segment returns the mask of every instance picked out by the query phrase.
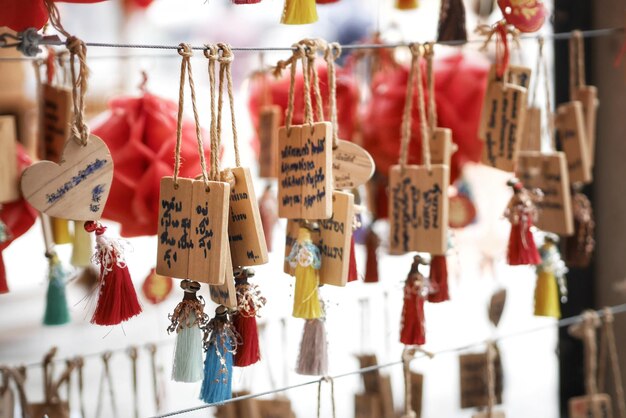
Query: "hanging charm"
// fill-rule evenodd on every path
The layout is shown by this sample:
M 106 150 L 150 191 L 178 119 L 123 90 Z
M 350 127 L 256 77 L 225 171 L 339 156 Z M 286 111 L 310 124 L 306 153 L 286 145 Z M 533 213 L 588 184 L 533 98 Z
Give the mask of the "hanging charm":
M 249 283 L 248 279 L 254 276 L 254 271 L 251 269 L 242 269 L 235 273 L 235 277 L 237 300 L 237 311 L 232 315 L 233 329 L 240 337 L 240 343 L 234 358 L 234 366 L 241 367 L 245 367 L 257 363 L 260 359 L 259 340 L 257 322 L 258 311 L 266 304 L 267 300 L 262 295 L 257 285 Z
M 167 329 L 168 333 L 177 332 L 176 342 L 172 373 L 172 380 L 179 382 L 195 382 L 202 379 L 202 333 L 209 320 L 208 315 L 204 313 L 204 300 L 196 295 L 201 286 L 197 281 L 183 280 L 180 285 L 184 292 L 184 298 L 176 307 L 173 313 L 169 315 L 170 324 Z
M 319 230 L 317 223 L 312 223 L 304 220 L 299 227 L 297 240 L 293 245 L 290 253 L 286 260 L 295 271 L 295 279 L 294 302 L 292 314 L 295 318 L 311 319 L 320 318 L 322 313 L 318 295 L 318 287 L 320 283 L 319 271 L 321 267 L 321 256 L 319 248 L 313 244 L 312 237 L 312 233 Z
M 513 190 L 513 194 L 506 208 L 504 216 L 508 219 L 511 224 L 511 228 L 508 245 L 507 256 L 507 263 L 510 265 L 536 265 L 541 263 L 541 258 L 535 244 L 531 228 L 536 220 L 537 214 L 537 210 L 535 203 L 541 196 L 539 191 L 533 192 L 526 190 L 518 179 L 511 179 L 507 183 Z
M 46 307 L 43 321 L 44 325 L 62 325 L 70 322 L 70 315 L 67 303 L 66 294 L 66 284 L 68 274 L 61 263 L 56 253 L 47 254 L 49 262 L 48 288 L 46 298 Z
M 424 302 L 427 296 L 429 286 L 425 277 L 419 271 L 419 265 L 424 265 L 427 263 L 418 255 L 414 257 L 411 268 L 404 285 L 404 298 L 401 321 L 400 342 L 406 345 L 424 345 L 426 340 L 424 309 Z
M 121 242 L 105 236 L 106 227 L 97 222 L 89 221 L 84 224 L 86 232 L 95 232 L 96 238 L 96 252 L 93 257 L 94 263 L 100 265 L 100 269 L 98 299 L 96 309 L 92 317 L 91 322 L 98 325 L 116 325 L 129 319 L 141 313 L 142 309 L 139 303 L 123 253 L 123 246 Z
M 582 191 L 582 185 L 580 183 L 572 185 L 572 200 L 574 223 L 574 235 L 565 239 L 565 253 L 566 263 L 569 267 L 582 268 L 588 267 L 592 258 L 595 246 L 594 231 L 595 233 L 595 222 L 591 202 L 588 198 Z
M 227 310 L 224 306 L 219 306 L 216 310 L 215 318 L 211 319 L 206 327 L 204 345 L 206 356 L 204 364 L 204 377 L 200 393 L 200 399 L 206 403 L 212 403 L 221 402 L 232 398 L 233 356 L 236 352 L 239 341 L 239 337 L 233 329 L 228 317 Z
M 545 316 L 557 318 L 561 318 L 560 302 L 567 302 L 567 287 L 565 274 L 568 270 L 560 255 L 558 248 L 558 236 L 551 234 L 546 234 L 543 245 L 539 249 L 542 261 L 537 267 L 537 281 L 535 291 L 535 296 L 534 315 L 539 316 Z

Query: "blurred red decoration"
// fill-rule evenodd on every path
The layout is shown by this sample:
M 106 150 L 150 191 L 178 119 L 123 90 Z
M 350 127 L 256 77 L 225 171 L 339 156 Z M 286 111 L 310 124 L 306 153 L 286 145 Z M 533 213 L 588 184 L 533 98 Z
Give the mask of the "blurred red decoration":
M 515 27 L 522 32 L 530 33 L 538 31 L 542 26 L 545 20 L 547 14 L 547 10 L 544 5 L 542 0 L 498 0 L 498 4 L 507 22 Z
M 19 32 L 31 27 L 38 29 L 42 28 L 48 20 L 48 14 L 44 0 L 0 0 L 0 26 L 6 26 L 11 29 Z M 107 0 L 52 0 L 56 2 L 77 3 L 97 3 Z
M 108 146 L 114 161 L 114 175 L 110 193 L 103 215 L 104 218 L 119 222 L 122 226 L 121 235 L 128 237 L 157 234 L 160 179 L 173 174 L 177 119 L 177 103 L 144 92 L 141 97 L 119 97 L 109 102 L 110 112 L 104 120 L 93 124 L 92 132 L 104 140 Z M 192 178 L 200 173 L 200 167 L 195 128 L 195 122 L 188 120 L 183 120 L 180 176 Z M 205 140 L 205 157 L 210 162 L 210 151 L 208 147 L 209 134 L 203 133 Z
M 153 267 L 142 284 L 142 292 L 145 298 L 152 304 L 157 304 L 163 301 L 168 297 L 172 290 L 173 284 L 173 279 L 170 277 L 158 275 Z

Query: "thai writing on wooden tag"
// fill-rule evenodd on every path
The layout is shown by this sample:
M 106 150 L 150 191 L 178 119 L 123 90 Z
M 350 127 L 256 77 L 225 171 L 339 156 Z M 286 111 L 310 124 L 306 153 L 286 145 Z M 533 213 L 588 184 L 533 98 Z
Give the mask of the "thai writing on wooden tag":
M 339 189 L 352 189 L 364 184 L 373 176 L 375 169 L 375 165 L 372 157 L 368 152 L 358 145 L 348 141 L 339 140 L 337 149 L 333 149 L 333 156 L 332 171 L 334 188 Z
M 223 249 L 224 277 L 224 282 L 220 285 L 209 285 L 210 297 L 216 303 L 232 309 L 237 307 L 236 291 L 234 279 L 233 264 L 231 260 L 231 253 L 230 246 L 226 240 L 223 240 Z
M 338 286 L 345 286 L 347 282 L 349 265 L 353 222 L 354 218 L 354 194 L 334 190 L 332 199 L 333 207 L 333 212 L 330 218 L 319 221 L 320 230 L 319 239 L 316 243 L 320 249 L 321 255 L 320 283 Z
M 105 143 L 95 135 L 90 135 L 86 145 L 82 145 L 73 140 L 67 141 L 59 164 L 49 161 L 41 161 L 32 165 L 24 170 L 21 179 L 21 189 L 26 200 L 39 211 L 56 218 L 86 221 L 100 219 L 103 210 L 109 193 L 113 175 L 113 160 Z
M 431 162 L 434 164 L 442 164 L 450 166 L 453 146 L 452 141 L 452 133 L 451 129 L 438 127 L 435 128 L 430 140 L 430 144 Z
M 222 172 L 222 179 L 226 178 L 225 173 L 229 171 L 232 175 L 233 181 L 231 185 L 228 221 L 228 234 L 233 266 L 239 267 L 265 264 L 268 260 L 267 246 L 263 232 L 258 205 L 249 168 L 237 167 Z
M 325 219 L 331 216 L 332 210 L 331 189 L 332 191 L 332 148 L 329 142 L 332 130 L 329 122 L 319 122 L 312 125 L 292 126 L 289 133 L 285 127 L 279 128 L 279 178 L 278 185 L 279 217 L 291 219 L 297 218 L 304 219 Z
M 537 107 L 528 107 L 526 111 L 525 119 L 523 128 L 523 132 L 519 149 L 521 151 L 541 151 L 541 109 Z
M 278 132 L 280 120 L 280 107 L 275 105 L 262 107 L 259 116 L 259 120 L 258 135 L 260 144 L 259 155 L 259 177 L 266 178 L 277 178 L 278 164 Z
M 506 80 L 505 80 L 507 84 L 513 84 L 527 89 L 529 88 L 532 71 L 530 68 L 526 67 L 513 65 L 508 65 L 506 72 Z M 496 66 L 492 65 L 488 74 L 488 82 L 497 81 L 496 70 Z
M 587 418 L 591 417 L 596 418 L 613 418 L 611 399 L 608 394 L 597 394 L 572 398 L 568 402 L 569 416 L 571 418 Z
M 203 181 L 183 178 L 178 178 L 178 185 L 174 184 L 173 177 L 162 177 L 161 182 L 158 233 L 157 264 L 157 273 L 179 278 L 187 278 L 209 284 L 223 284 L 226 266 L 223 259 L 224 245 L 227 241 L 228 209 L 230 187 L 227 183 L 210 181 L 206 186 Z
M 536 203 L 539 210 L 536 224 L 539 229 L 567 236 L 572 235 L 574 230 L 569 179 L 565 154 L 561 152 L 545 154 L 538 152 L 519 152 L 516 174 L 527 189 L 540 189 L 543 193 L 543 198 Z
M 0 116 L 0 203 L 8 202 L 16 200 L 20 197 L 17 160 L 16 133 L 15 118 L 12 116 Z
M 487 353 L 478 353 L 476 354 L 464 354 L 459 357 L 460 363 L 460 380 L 461 402 L 461 408 L 481 407 L 488 405 L 487 372 Z M 502 401 L 502 391 L 503 387 L 502 372 L 502 367 L 498 355 L 494 361 L 496 380 L 495 384 L 496 400 L 499 405 Z
M 596 86 L 589 86 L 585 85 L 576 87 L 573 93 L 573 99 L 580 102 L 582 104 L 584 119 L 586 137 L 587 141 L 590 167 L 593 167 L 595 155 L 596 131 L 597 108 L 599 104 L 597 90 Z
M 72 115 L 72 98 L 70 89 L 44 84 L 42 90 L 42 113 L 43 117 L 41 129 L 41 143 L 42 145 L 41 156 L 47 160 L 59 163 L 65 143 L 69 137 L 70 131 L 70 122 Z
M 495 168 L 510 172 L 514 171 L 514 165 L 523 130 L 526 105 L 526 89 L 517 85 L 509 84 L 498 81 L 492 81 L 488 84 L 483 105 L 479 129 L 479 136 L 484 142 L 482 157 L 482 163 Z
M 402 254 L 412 251 L 427 252 L 433 254 L 444 254 L 447 248 L 449 167 L 444 165 L 432 165 L 430 173 L 425 166 L 407 165 L 403 174 L 399 165 L 391 166 L 389 177 L 389 214 L 390 230 L 389 253 L 394 254 Z
M 583 111 L 581 103 L 577 101 L 573 101 L 558 106 L 557 112 L 556 123 L 558 138 L 561 149 L 566 155 L 569 173 L 569 179 L 572 184 L 577 182 L 588 183 L 592 181 L 592 174 L 589 156 L 589 149 L 586 136 Z

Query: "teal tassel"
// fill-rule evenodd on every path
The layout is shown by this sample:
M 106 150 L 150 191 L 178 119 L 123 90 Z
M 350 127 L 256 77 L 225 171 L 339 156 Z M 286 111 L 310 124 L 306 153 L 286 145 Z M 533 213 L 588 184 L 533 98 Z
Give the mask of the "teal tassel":
M 212 332 L 206 344 L 207 353 L 204 365 L 204 378 L 200 393 L 200 399 L 209 404 L 222 402 L 231 398 L 232 392 L 233 355 L 236 351 L 237 343 L 236 335 L 228 321 L 226 310 L 222 305 L 216 311 L 216 316 L 209 323 L 207 329 Z
M 47 300 L 43 323 L 46 325 L 62 325 L 70 322 L 70 316 L 67 303 L 65 289 L 65 283 L 67 274 L 57 256 L 54 253 L 49 260 L 49 279 L 47 293 Z

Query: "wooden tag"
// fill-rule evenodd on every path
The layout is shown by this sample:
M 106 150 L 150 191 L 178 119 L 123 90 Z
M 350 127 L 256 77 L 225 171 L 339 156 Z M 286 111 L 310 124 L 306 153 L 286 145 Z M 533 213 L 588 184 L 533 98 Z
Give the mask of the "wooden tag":
M 224 276 L 224 283 L 220 285 L 210 285 L 209 288 L 211 300 L 218 304 L 223 305 L 229 308 L 233 309 L 237 307 L 236 291 L 234 279 L 233 264 L 231 260 L 231 253 L 230 246 L 224 239 L 223 246 L 223 252 L 224 256 L 223 261 L 225 267 Z
M 589 161 L 591 168 L 594 164 L 596 136 L 596 129 L 597 109 L 599 103 L 597 89 L 595 86 L 585 86 L 576 87 L 573 93 L 574 100 L 579 101 L 582 105 L 585 124 L 585 130 L 588 147 Z
M 461 408 L 481 407 L 486 406 L 488 402 L 487 377 L 487 353 L 480 353 L 476 354 L 464 354 L 459 357 L 460 363 Z M 502 397 L 502 368 L 499 356 L 497 356 L 495 361 L 496 379 L 495 389 L 496 395 L 496 402 L 500 405 Z
M 45 159 L 56 163 L 60 162 L 64 145 L 70 135 L 70 120 L 72 117 L 72 97 L 70 89 L 44 84 L 42 90 L 42 119 L 41 141 L 42 147 L 41 156 Z
M 299 222 L 291 219 L 287 221 L 285 243 L 285 247 L 284 260 L 287 258 L 291 252 L 292 247 L 297 240 L 299 228 Z M 291 268 L 289 262 L 285 261 L 284 264 L 283 271 L 291 276 L 295 276 L 295 269 Z
M 260 265 L 268 262 L 268 253 L 253 183 L 250 170 L 243 167 L 228 169 L 234 177 L 234 185 L 231 189 L 228 222 L 228 237 L 230 245 L 233 267 Z M 224 179 L 224 171 L 221 178 Z
M 380 374 L 379 370 L 372 370 L 372 371 L 364 373 L 362 375 L 363 382 L 366 394 L 376 393 L 380 393 L 380 383 L 379 385 Z M 358 358 L 360 368 L 363 368 L 375 366 L 378 364 L 376 355 L 372 354 L 362 354 L 357 356 L 357 360 Z
M 526 89 L 516 85 L 504 83 L 500 81 L 492 81 L 488 84 L 484 101 L 479 128 L 479 136 L 484 142 L 482 157 L 483 164 L 508 172 L 514 172 L 514 165 L 523 130 L 526 105 Z
M 37 403 L 29 404 L 28 407 L 30 413 L 28 417 L 32 418 L 70 418 L 69 409 L 69 404 L 65 401 L 60 402 L 48 403 Z
M 215 418 L 237 418 L 240 416 L 238 413 L 237 403 L 227 403 L 229 404 L 217 405 L 215 412 Z
M 352 189 L 366 183 L 373 176 L 375 169 L 375 164 L 372 157 L 368 152 L 358 145 L 349 141 L 339 140 L 337 148 L 333 150 L 333 161 L 332 165 L 333 183 L 335 189 Z
M 0 418 L 14 418 L 15 401 L 13 392 L 9 386 L 4 391 L 4 393 L 0 394 Z
M 279 174 L 278 189 L 279 217 L 291 219 L 309 219 L 316 220 L 329 218 L 332 213 L 332 202 L 330 194 L 332 187 L 332 148 L 329 142 L 332 133 L 331 124 L 327 122 L 314 123 L 312 128 L 308 125 L 292 126 L 289 136 L 285 127 L 279 128 Z
M 262 418 L 295 418 L 295 413 L 292 411 L 290 399 L 286 398 L 281 397 L 273 399 L 258 399 L 258 404 L 260 412 Z
M 191 220 L 193 180 L 185 178 L 178 178 L 178 187 L 176 188 L 172 177 L 163 177 L 160 182 L 160 203 L 158 216 L 159 220 L 157 235 L 158 240 L 156 274 L 184 279 L 188 277 L 189 255 L 189 250 L 193 244 L 191 240 Z
M 561 235 L 570 236 L 574 231 L 574 224 L 572 212 L 571 194 L 565 153 L 559 152 L 544 154 L 537 152 L 519 152 L 516 174 L 523 183 L 525 188 L 530 189 L 539 188 L 543 193 L 543 199 L 536 203 L 539 210 L 536 225 L 539 229 Z
M 415 372 L 410 372 L 411 386 L 411 403 L 413 411 L 416 413 L 416 418 L 420 418 L 422 409 L 423 387 L 423 375 Z
M 380 389 L 380 395 L 382 414 L 382 418 L 395 418 L 394 406 L 393 399 L 393 393 L 392 389 L 391 380 L 389 376 L 380 375 L 379 383 Z
M 452 153 L 452 129 L 436 127 L 430 141 L 431 163 L 434 164 L 441 164 L 450 166 Z
M 345 286 L 347 282 L 350 256 L 352 232 L 352 228 L 354 217 L 354 195 L 346 192 L 334 191 L 332 199 L 333 207 L 332 215 L 329 219 L 319 220 L 320 232 L 319 239 L 316 243 L 320 249 L 321 255 L 320 283 L 337 286 Z
M 375 393 L 366 393 L 362 394 L 355 394 L 355 418 L 382 418 L 381 413 L 381 407 L 380 396 Z
M 587 418 L 591 417 L 596 418 L 613 418 L 611 399 L 608 394 L 595 394 L 597 395 L 575 397 L 570 399 L 568 404 L 569 414 L 569 418 Z
M 19 199 L 20 195 L 19 184 L 18 180 L 19 176 L 17 162 L 16 131 L 15 120 L 14 116 L 0 116 L 0 203 L 10 202 Z
M 259 128 L 258 133 L 260 145 L 259 160 L 259 177 L 266 178 L 276 178 L 278 173 L 278 132 L 280 120 L 280 107 L 275 105 L 263 107 L 260 112 L 259 119 Z
M 208 284 L 224 284 L 226 264 L 223 255 L 228 242 L 228 217 L 230 185 L 224 182 L 209 181 L 207 191 L 205 183 L 201 180 L 194 180 L 192 190 L 191 229 L 191 235 L 192 245 L 189 251 L 189 265 L 187 278 Z
M 499 323 L 502 316 L 506 301 L 506 289 L 503 288 L 495 292 L 491 297 L 488 309 L 488 316 L 490 321 L 493 325 L 497 327 Z
M 589 149 L 586 134 L 582 104 L 577 101 L 572 101 L 558 106 L 557 111 L 556 124 L 559 142 L 562 150 L 566 155 L 569 173 L 569 179 L 572 184 L 577 182 L 588 183 L 592 181 L 592 174 L 589 156 Z
M 492 411 L 492 412 L 490 417 L 488 411 L 484 411 L 472 415 L 472 418 L 505 418 L 505 416 L 504 412 L 500 411 Z
M 394 254 L 402 254 L 412 251 L 427 252 L 433 254 L 445 254 L 448 244 L 448 199 L 449 167 L 444 165 L 432 165 L 430 174 L 425 167 L 413 165 L 406 166 L 405 173 L 401 175 L 401 169 L 399 165 L 391 166 L 389 177 L 389 210 L 390 230 L 389 253 Z
M 525 119 L 523 127 L 523 132 L 519 149 L 521 151 L 541 151 L 541 109 L 536 107 L 527 107 Z
M 34 208 L 50 216 L 63 219 L 87 221 L 100 219 L 103 210 L 109 193 L 113 175 L 113 161 L 106 145 L 101 139 L 94 135 L 90 135 L 87 145 L 83 146 L 72 140 L 67 141 L 59 164 L 49 161 L 41 161 L 32 165 L 24 170 L 21 179 L 21 187 L 24 197 Z
M 233 403 L 236 407 L 237 412 L 236 417 L 257 418 L 261 418 L 261 415 L 258 403 L 258 399 L 254 398 L 249 398 Z M 233 392 L 232 397 L 237 398 L 243 396 L 250 395 L 250 392 L 244 391 L 237 392 Z
M 507 66 L 506 79 L 507 84 L 513 84 L 528 89 L 529 87 L 532 70 L 527 67 L 512 65 Z M 496 72 L 496 68 L 495 64 L 490 66 L 490 70 L 488 74 L 488 82 L 497 81 Z

